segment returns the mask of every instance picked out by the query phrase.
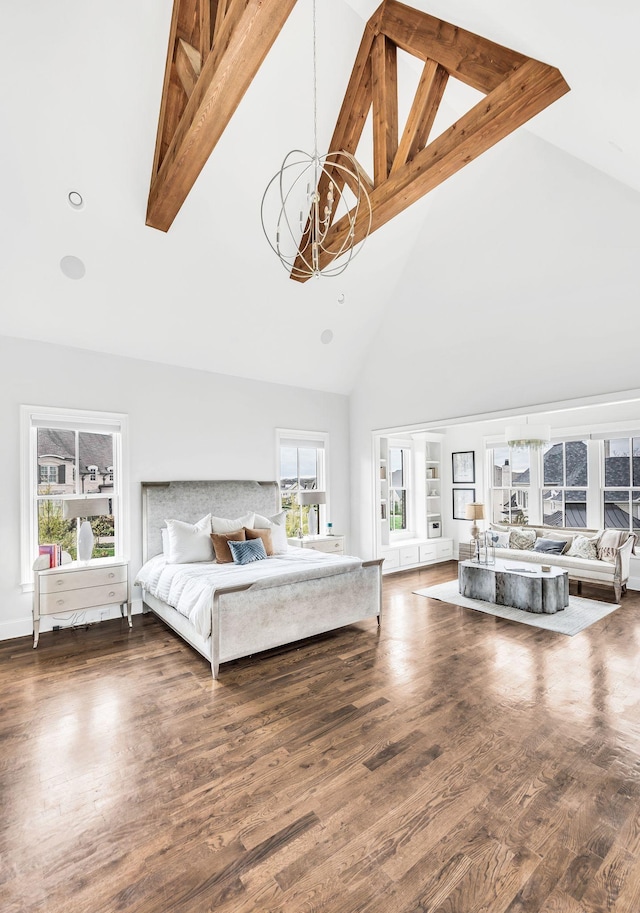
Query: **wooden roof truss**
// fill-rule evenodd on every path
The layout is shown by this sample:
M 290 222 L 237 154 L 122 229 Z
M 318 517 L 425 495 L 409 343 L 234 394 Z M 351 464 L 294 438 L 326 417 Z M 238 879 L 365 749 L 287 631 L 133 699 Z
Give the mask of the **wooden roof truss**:
M 373 139 L 373 178 L 363 178 L 371 199 L 371 232 L 378 228 L 570 90 L 559 70 L 393 0 L 385 0 L 367 23 L 329 149 L 333 152 L 342 150 L 355 156 L 369 112 L 372 111 Z M 482 92 L 486 97 L 430 143 L 429 137 L 448 79 L 453 77 Z M 397 56 L 398 47 L 423 61 L 423 68 L 408 118 L 401 134 L 398 121 Z M 348 229 L 345 216 L 333 225 L 325 247 L 336 249 Z M 355 221 L 355 244 L 365 237 L 370 213 L 366 212 Z M 318 190 L 323 195 L 329 178 L 322 178 Z M 336 172 L 331 178 L 339 185 L 341 176 Z

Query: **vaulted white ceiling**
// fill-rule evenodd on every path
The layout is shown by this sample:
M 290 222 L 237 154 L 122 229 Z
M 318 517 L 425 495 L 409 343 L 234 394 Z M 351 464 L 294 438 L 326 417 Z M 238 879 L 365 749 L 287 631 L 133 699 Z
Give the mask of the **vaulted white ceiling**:
M 507 282 L 495 282 L 495 263 L 483 268 L 468 232 L 454 233 L 433 263 L 428 244 L 438 233 L 431 217 L 447 209 L 461 225 L 479 200 L 486 206 L 486 168 L 477 161 L 373 235 L 342 277 L 293 283 L 266 244 L 260 225 L 261 194 L 289 148 L 312 148 L 311 77 L 311 1 L 300 0 L 167 235 L 144 225 L 172 4 L 172 0 L 114 0 L 109 4 L 73 0 L 4 4 L 3 19 L 8 40 L 3 51 L 0 108 L 3 122 L 0 308 L 0 333 L 230 374 L 339 392 L 351 392 L 373 343 L 388 326 L 390 360 L 398 334 L 412 331 L 395 323 L 397 293 L 417 303 L 448 281 L 452 299 L 459 281 L 461 308 L 469 298 L 469 277 L 464 268 L 473 251 L 474 282 L 484 298 L 494 286 L 498 310 L 514 295 Z M 635 1 L 563 3 L 552 0 L 414 0 L 415 7 L 560 68 L 572 91 L 522 128 L 573 158 L 586 196 L 590 191 L 589 166 L 611 177 L 611 193 L 637 197 L 640 190 L 640 134 L 635 66 L 640 7 Z M 366 19 L 378 5 L 376 0 L 322 0 L 318 3 L 319 111 L 320 146 L 328 144 Z M 540 154 L 543 145 L 515 135 L 485 154 L 500 163 L 500 181 L 493 174 L 492 194 L 523 195 L 519 217 L 538 229 L 529 231 L 527 257 L 536 262 L 535 237 L 543 238 L 555 221 L 553 188 L 570 159 L 556 170 L 557 157 Z M 463 88 L 446 93 L 446 112 L 451 122 L 473 103 L 473 93 Z M 64 277 L 58 263 L 67 254 L 84 261 L 87 274 L 78 282 Z M 533 178 L 549 191 L 549 207 L 531 207 L 527 188 Z M 459 315 L 434 308 L 440 337 L 454 331 Z M 400 77 L 409 105 L 414 67 L 403 59 Z M 561 281 L 575 284 L 578 302 L 581 281 L 571 257 Z M 85 208 L 75 212 L 66 200 L 71 189 L 84 195 Z M 332 329 L 333 342 L 323 346 L 320 335 Z

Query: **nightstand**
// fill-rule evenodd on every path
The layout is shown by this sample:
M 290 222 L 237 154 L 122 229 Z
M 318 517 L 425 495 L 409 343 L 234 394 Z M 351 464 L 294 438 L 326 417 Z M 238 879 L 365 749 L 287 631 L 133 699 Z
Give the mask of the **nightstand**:
M 328 553 L 344 555 L 344 536 L 332 535 L 334 536 L 322 535 L 306 536 L 300 538 L 294 537 L 287 540 L 289 546 L 318 550 Z
M 72 562 L 53 568 L 34 568 L 33 621 L 34 648 L 38 646 L 40 617 L 44 615 L 58 615 L 118 604 L 123 618 L 126 605 L 129 628 L 132 626 L 128 576 L 128 563 L 120 559 L 102 558 L 84 562 Z

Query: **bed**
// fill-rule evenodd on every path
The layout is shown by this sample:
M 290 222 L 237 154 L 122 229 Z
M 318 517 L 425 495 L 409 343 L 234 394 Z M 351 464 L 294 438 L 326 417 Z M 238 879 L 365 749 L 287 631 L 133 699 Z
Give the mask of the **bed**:
M 381 623 L 381 560 L 363 561 L 355 557 L 331 555 L 309 549 L 285 548 L 286 552 L 244 567 L 204 562 L 169 566 L 163 552 L 163 529 L 168 518 L 195 524 L 208 514 L 222 518 L 236 518 L 251 512 L 271 519 L 281 508 L 278 482 L 219 480 L 201 481 L 143 482 L 143 565 L 135 580 L 142 589 L 143 611 L 151 611 L 210 662 L 215 680 L 223 663 L 288 644 L 368 619 Z M 193 609 L 180 603 L 187 591 L 190 599 L 196 598 Z

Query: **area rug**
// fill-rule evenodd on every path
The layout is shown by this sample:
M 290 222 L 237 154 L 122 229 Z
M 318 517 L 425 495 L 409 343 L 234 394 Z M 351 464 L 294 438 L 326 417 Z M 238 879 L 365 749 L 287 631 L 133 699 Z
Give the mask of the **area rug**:
M 620 607 L 619 604 L 609 603 L 573 596 L 569 596 L 569 606 L 562 611 L 552 615 L 540 615 L 507 606 L 502 606 L 462 596 L 458 590 L 458 579 L 441 584 L 414 591 L 416 595 L 424 596 L 514 621 L 572 636 L 582 631 Z

